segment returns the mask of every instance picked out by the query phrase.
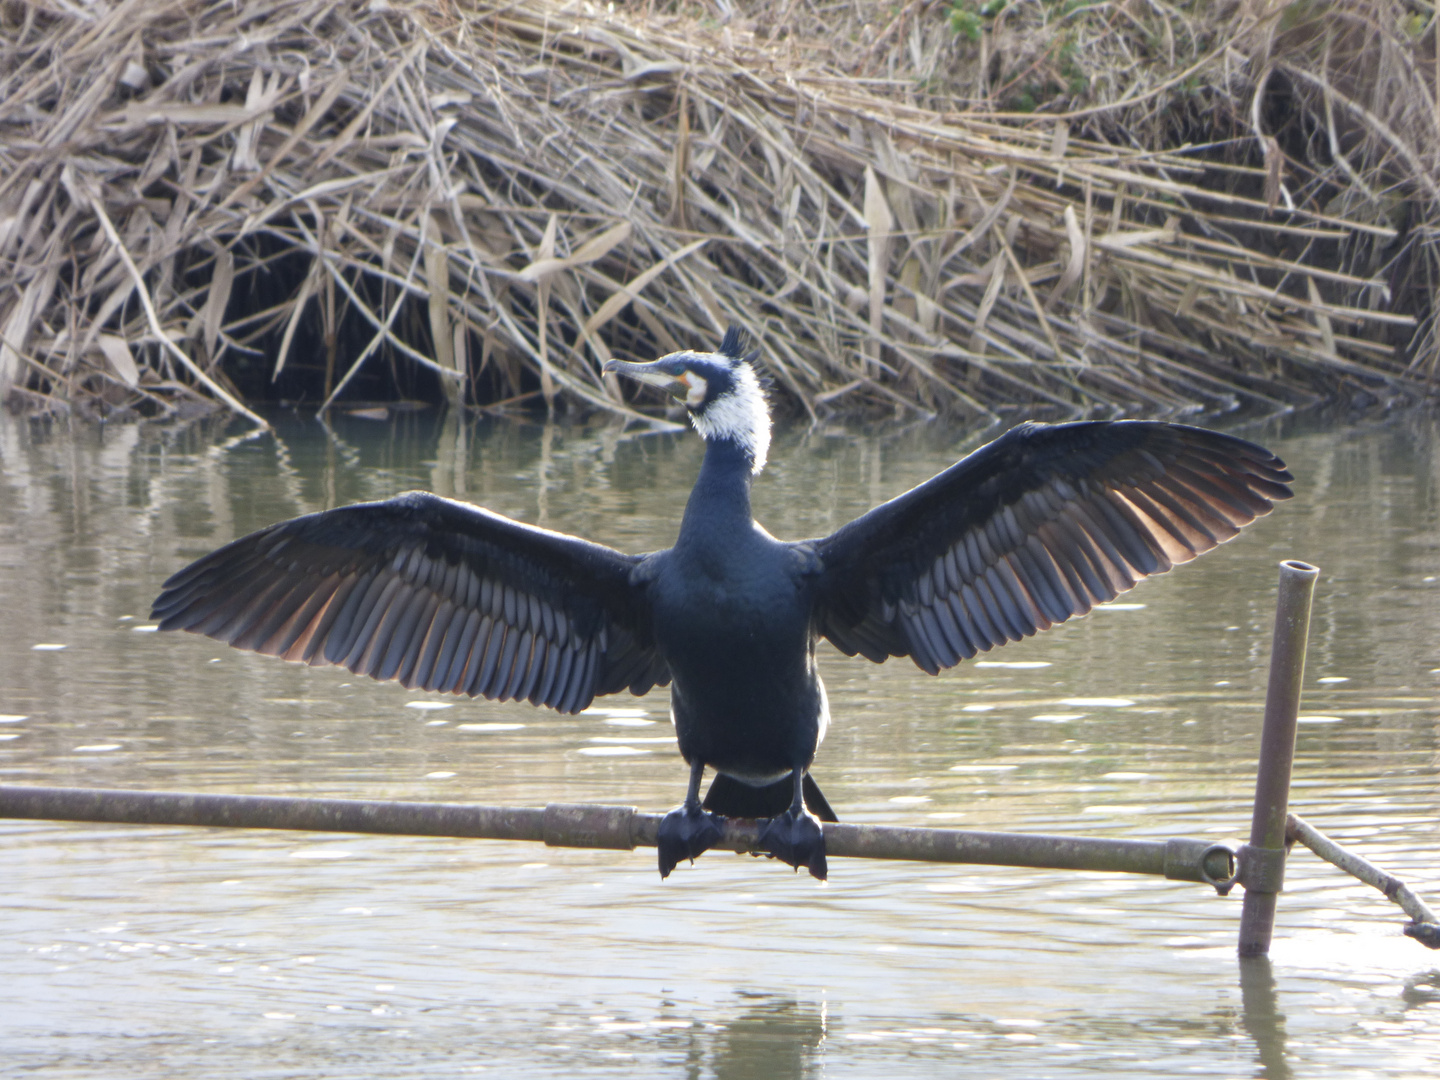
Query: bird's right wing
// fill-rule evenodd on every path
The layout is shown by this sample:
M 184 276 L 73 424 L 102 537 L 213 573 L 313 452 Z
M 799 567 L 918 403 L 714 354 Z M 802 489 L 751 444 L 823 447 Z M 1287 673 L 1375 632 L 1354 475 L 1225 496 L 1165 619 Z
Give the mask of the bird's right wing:
M 206 555 L 168 579 L 153 608 L 162 630 L 187 629 L 242 648 L 314 665 L 335 664 L 377 679 L 394 679 L 408 687 L 530 702 L 573 714 L 586 708 L 595 696 L 629 689 L 638 695 L 669 681 L 668 667 L 655 648 L 648 602 L 633 575 L 641 557 L 511 520 L 480 508 L 419 491 L 393 498 L 311 514 L 265 528 Z
M 998 645 L 1030 635 L 1115 598 L 1145 576 L 1165 571 L 1211 549 L 1291 495 L 1284 463 L 1264 448 L 1226 434 L 1147 420 L 1059 424 L 1022 424 L 935 477 L 849 523 L 827 538 L 805 542 L 818 559 L 815 628 L 845 653 L 876 660 L 907 655 L 931 674 Z

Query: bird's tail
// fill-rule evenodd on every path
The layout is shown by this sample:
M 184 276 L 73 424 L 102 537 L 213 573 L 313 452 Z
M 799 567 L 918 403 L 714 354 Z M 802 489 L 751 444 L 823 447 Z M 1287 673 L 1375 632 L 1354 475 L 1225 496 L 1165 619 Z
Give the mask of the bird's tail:
M 789 776 L 766 786 L 753 786 L 718 772 L 701 805 L 705 810 L 731 818 L 769 818 L 781 815 L 789 808 L 793 795 L 793 782 Z M 803 795 L 807 809 L 822 821 L 837 822 L 838 818 L 808 771 L 803 778 Z

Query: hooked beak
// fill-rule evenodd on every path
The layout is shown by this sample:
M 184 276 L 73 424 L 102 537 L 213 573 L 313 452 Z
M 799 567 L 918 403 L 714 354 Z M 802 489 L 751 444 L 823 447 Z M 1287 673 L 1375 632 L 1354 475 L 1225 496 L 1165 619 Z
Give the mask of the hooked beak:
M 635 363 L 612 359 L 603 364 L 604 373 L 615 373 L 664 390 L 679 401 L 686 401 L 692 389 L 689 373 L 685 372 L 678 376 L 662 369 L 664 359 L 647 363 Z

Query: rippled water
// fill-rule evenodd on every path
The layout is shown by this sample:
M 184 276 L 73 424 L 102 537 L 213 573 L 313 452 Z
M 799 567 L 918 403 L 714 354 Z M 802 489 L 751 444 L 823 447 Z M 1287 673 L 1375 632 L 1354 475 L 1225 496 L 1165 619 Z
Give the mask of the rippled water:
M 1430 1076 L 1440 1071 L 1440 956 L 1399 935 L 1405 917 L 1382 897 L 1301 851 L 1290 860 L 1271 963 L 1241 966 L 1234 955 L 1241 891 L 1221 900 L 1201 886 L 1108 875 L 833 860 L 828 887 L 766 861 L 713 852 L 661 884 L 650 853 L 583 852 L 506 843 L 0 822 L 0 1072 L 106 1078 L 202 1072 L 208 1077 L 453 1075 L 768 1078 L 812 1076 Z M 178 428 L 71 429 L 0 419 L 0 782 L 542 805 L 548 801 L 601 801 L 665 810 L 681 797 L 686 773 L 669 736 L 665 694 L 606 699 L 583 717 L 422 694 L 224 649 L 200 637 L 148 633 L 148 603 L 167 574 L 215 545 L 281 517 L 422 486 L 632 551 L 669 544 L 699 460 L 698 439 L 496 421 L 442 426 L 422 413 L 383 422 L 281 418 L 277 437 L 239 439 L 213 422 Z M 843 820 L 1155 838 L 1245 838 L 1279 558 L 1320 565 L 1293 798 L 1298 812 L 1440 901 L 1440 583 L 1437 424 L 1413 417 L 1337 430 L 1246 428 L 1291 462 L 1299 496 L 1233 543 L 1087 617 L 932 680 L 904 660 L 877 667 L 827 651 L 821 661 L 836 719 L 814 771 Z M 924 426 L 869 435 L 829 428 L 783 432 L 754 494 L 759 518 L 778 536 L 818 535 L 936 471 L 988 436 Z

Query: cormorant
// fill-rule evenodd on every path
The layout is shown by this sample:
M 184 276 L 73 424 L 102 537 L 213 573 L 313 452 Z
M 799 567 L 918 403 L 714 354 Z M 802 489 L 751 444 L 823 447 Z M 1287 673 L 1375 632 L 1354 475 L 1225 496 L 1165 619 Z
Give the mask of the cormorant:
M 731 326 L 716 353 L 680 351 L 646 364 L 609 360 L 604 369 L 664 389 L 684 404 L 707 449 L 672 549 L 636 556 L 421 491 L 304 516 L 257 531 L 196 561 L 167 580 L 152 612 L 164 630 L 182 629 L 289 660 L 331 665 L 416 688 L 518 700 L 578 714 L 598 696 L 671 684 L 671 716 L 690 777 L 684 804 L 664 817 L 658 838 L 661 877 L 717 841 L 720 816 L 770 818 L 761 839 L 768 852 L 823 879 L 826 869 L 822 820 L 836 817 L 808 772 L 830 718 L 814 655 L 818 638 L 876 662 L 907 655 L 928 674 L 1071 618 L 1221 543 L 1291 494 L 1285 464 L 1261 446 L 1201 428 L 1149 421 L 1023 423 L 929 480 L 820 539 L 777 541 L 751 517 L 750 484 L 765 464 L 771 425 L 764 390 L 741 330 Z M 717 775 L 702 805 L 699 788 L 708 765 Z

